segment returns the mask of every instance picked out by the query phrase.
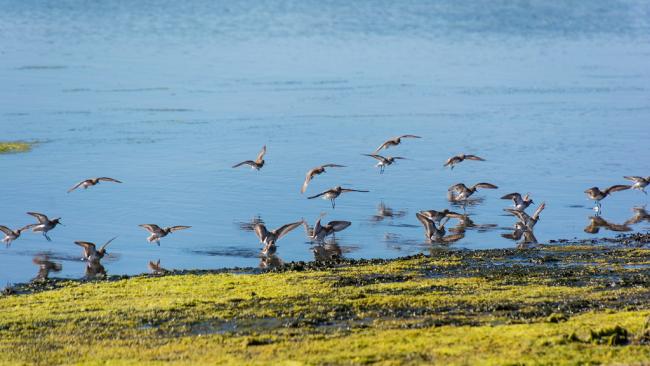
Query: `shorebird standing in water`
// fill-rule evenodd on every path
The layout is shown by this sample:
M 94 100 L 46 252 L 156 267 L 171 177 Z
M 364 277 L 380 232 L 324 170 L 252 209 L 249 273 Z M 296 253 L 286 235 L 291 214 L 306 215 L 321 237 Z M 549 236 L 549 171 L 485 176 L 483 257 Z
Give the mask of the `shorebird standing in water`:
M 146 240 L 151 243 L 155 242 L 159 247 L 160 243 L 160 239 L 175 231 L 191 228 L 191 226 L 175 226 L 162 228 L 157 225 L 153 224 L 142 224 L 137 226 L 142 227 L 152 234 Z
M 262 252 L 262 256 L 270 256 L 276 253 L 277 248 L 276 243 L 279 239 L 298 227 L 304 222 L 302 221 L 296 222 L 284 225 L 272 231 L 268 231 L 265 225 L 260 223 L 256 224 L 254 228 L 254 232 L 260 241 L 264 246 Z
M 335 206 L 335 199 L 343 193 L 348 192 L 370 192 L 366 190 L 360 190 L 345 188 L 340 187 L 342 186 L 337 186 L 313 196 L 308 197 L 308 199 L 312 199 L 323 196 L 323 199 L 327 199 L 331 201 L 332 207 L 334 210 Z
M 647 187 L 650 182 L 650 176 L 646 177 L 634 176 L 625 176 L 624 178 L 626 179 L 634 182 L 631 187 L 632 189 L 636 189 L 641 191 L 642 192 L 647 195 L 647 192 L 645 191 L 645 187 Z
M 386 141 L 375 150 L 374 153 L 378 153 L 379 151 L 383 149 L 387 149 L 392 146 L 396 146 L 400 144 L 401 143 L 401 139 L 406 138 L 422 138 L 419 136 L 408 134 L 406 135 L 400 135 L 402 136 L 392 138 Z
M 524 195 L 523 197 L 518 193 L 511 193 L 501 197 L 501 199 L 510 199 L 513 201 L 514 205 L 514 209 L 518 211 L 523 211 L 533 203 L 534 203 L 532 199 L 529 196 L 529 194 Z
M 452 186 L 448 188 L 448 199 L 455 202 L 462 201 L 466 200 L 480 188 L 485 189 L 497 189 L 497 186 L 489 183 L 478 183 L 468 188 L 464 183 L 459 183 Z
M 38 224 L 30 224 L 15 230 L 13 230 L 5 226 L 1 225 L 0 226 L 0 231 L 2 231 L 5 235 L 6 236 L 2 239 L 2 243 L 3 241 L 7 247 L 15 240 L 20 237 L 23 231 L 30 229 L 37 225 Z
M 108 177 L 99 177 L 95 178 L 92 178 L 84 180 L 78 183 L 67 191 L 67 193 L 69 193 L 76 189 L 80 187 L 82 187 L 85 189 L 98 184 L 102 181 L 118 183 L 122 183 L 122 182 L 116 179 Z
M 628 185 L 615 185 L 609 187 L 602 191 L 597 187 L 592 187 L 584 191 L 587 195 L 589 199 L 594 200 L 596 205 L 593 209 L 598 213 L 603 205 L 599 202 L 612 193 L 615 192 L 629 189 L 632 187 Z
M 40 213 L 32 212 L 28 212 L 26 213 L 34 217 L 40 222 L 33 226 L 32 232 L 42 232 L 42 234 L 49 242 L 52 239 L 46 233 L 53 229 L 58 225 L 61 224 L 60 218 L 56 218 L 51 220 L 45 215 Z
M 248 165 L 253 169 L 258 170 L 258 171 L 264 166 L 265 162 L 263 158 L 266 152 L 266 145 L 264 145 L 262 149 L 259 153 L 256 159 L 257 160 L 251 161 L 253 160 L 247 160 L 239 163 L 232 166 L 232 168 L 236 168 L 243 165 Z
M 453 170 L 454 166 L 465 160 L 485 161 L 486 160 L 478 156 L 469 154 L 459 154 L 448 159 L 443 166 L 445 167 L 450 166 L 451 170 Z
M 102 259 L 108 253 L 105 248 L 117 237 L 113 237 L 113 238 L 104 243 L 98 251 L 96 246 L 93 242 L 77 241 L 73 242 L 82 247 L 84 251 L 83 255 L 83 259 L 90 261 L 94 261 Z
M 317 175 L 319 175 L 326 172 L 325 168 L 330 167 L 345 167 L 344 165 L 332 164 L 325 164 L 320 166 L 313 168 L 307 172 L 306 177 L 301 189 L 301 194 L 305 192 L 311 180 L 312 179 Z
M 310 239 L 318 242 L 322 242 L 328 235 L 333 235 L 337 232 L 341 231 L 345 229 L 351 225 L 351 221 L 330 221 L 325 226 L 321 225 L 321 218 L 326 214 L 321 214 L 315 224 L 313 228 L 309 228 L 308 224 L 304 220 L 303 223 L 307 235 Z
M 386 157 L 376 154 L 362 154 L 362 155 L 371 157 L 377 159 L 379 162 L 375 166 L 380 168 L 380 174 L 383 174 L 386 167 L 395 163 L 395 160 L 406 160 L 407 158 L 396 156 L 397 157 L 386 156 Z
M 532 230 L 538 221 L 541 213 L 545 208 L 545 204 L 544 202 L 539 205 L 531 217 L 526 212 L 513 209 L 503 209 L 517 217 L 520 222 L 524 225 L 527 230 Z

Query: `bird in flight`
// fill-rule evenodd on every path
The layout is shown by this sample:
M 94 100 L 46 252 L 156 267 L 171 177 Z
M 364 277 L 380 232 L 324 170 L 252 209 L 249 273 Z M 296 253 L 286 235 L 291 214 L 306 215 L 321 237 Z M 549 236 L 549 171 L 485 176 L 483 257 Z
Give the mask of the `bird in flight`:
M 387 149 L 392 146 L 396 146 L 400 144 L 402 139 L 405 138 L 422 138 L 419 136 L 408 134 L 404 135 L 403 135 L 396 137 L 387 140 L 377 148 L 374 152 L 374 153 L 378 153 L 379 151 L 383 149 Z
M 96 178 L 90 178 L 82 181 L 78 183 L 67 191 L 67 193 L 69 193 L 80 187 L 82 187 L 85 189 L 98 184 L 102 181 L 118 183 L 122 183 L 122 182 L 116 179 L 108 177 L 98 177 Z
M 451 157 L 445 162 L 444 167 L 451 166 L 449 167 L 453 170 L 454 166 L 465 160 L 485 161 L 486 160 L 478 156 L 469 154 L 461 154 L 459 155 L 453 156 Z
M 323 199 L 327 199 L 331 201 L 332 207 L 334 210 L 335 206 L 335 199 L 343 193 L 348 192 L 370 192 L 366 190 L 360 190 L 345 188 L 340 187 L 342 186 L 338 186 L 322 192 L 316 195 L 308 197 L 308 199 L 312 199 L 323 196 Z
M 256 160 L 247 160 L 239 163 L 232 166 L 232 168 L 236 168 L 241 166 L 244 165 L 249 165 L 252 169 L 259 170 L 264 166 L 265 162 L 263 158 L 266 153 L 266 145 L 264 145 L 261 150 L 258 154 Z
M 406 158 L 397 156 L 396 157 L 386 156 L 386 157 L 376 154 L 363 154 L 361 155 L 368 156 L 374 158 L 378 160 L 378 162 L 375 166 L 380 168 L 380 174 L 383 174 L 386 167 L 393 164 L 397 160 L 406 160 Z
M 319 175 L 326 172 L 325 168 L 332 167 L 345 167 L 344 165 L 332 164 L 325 164 L 320 166 L 313 168 L 307 172 L 304 183 L 303 184 L 301 189 L 301 193 L 305 192 L 311 180 L 317 175 Z
M 160 239 L 175 231 L 191 228 L 191 226 L 176 226 L 166 227 L 162 228 L 157 225 L 153 224 L 142 224 L 137 226 L 143 227 L 146 230 L 152 234 L 146 240 L 151 243 L 156 242 L 157 245 L 160 245 Z

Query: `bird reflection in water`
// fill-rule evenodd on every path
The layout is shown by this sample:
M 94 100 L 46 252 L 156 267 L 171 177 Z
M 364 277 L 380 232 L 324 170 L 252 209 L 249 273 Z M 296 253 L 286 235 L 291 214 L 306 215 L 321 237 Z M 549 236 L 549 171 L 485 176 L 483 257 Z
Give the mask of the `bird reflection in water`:
M 328 261 L 335 260 L 343 258 L 343 251 L 338 242 L 334 239 L 328 242 L 323 242 L 316 245 L 312 247 L 312 251 L 314 255 L 314 261 Z
M 260 257 L 260 261 L 259 268 L 264 270 L 269 269 L 275 269 L 280 267 L 284 265 L 284 261 L 275 254 L 261 254 Z
M 38 255 L 33 258 L 33 263 L 39 267 L 37 275 L 34 279 L 34 281 L 38 281 L 47 280 L 49 277 L 50 272 L 60 272 L 62 269 L 62 265 L 49 260 L 49 257 L 45 255 Z
M 633 207 L 632 210 L 635 213 L 632 217 L 625 221 L 624 225 L 634 225 L 645 221 L 650 222 L 650 214 L 648 214 L 645 208 L 645 206 L 641 207 Z
M 377 213 L 370 218 L 371 222 L 380 222 L 387 218 L 389 219 L 398 218 L 402 217 L 406 215 L 406 211 L 400 210 L 397 211 L 387 206 L 382 202 L 377 206 Z
M 599 232 L 601 228 L 616 232 L 627 232 L 633 230 L 625 224 L 616 224 L 608 221 L 601 217 L 602 216 L 596 215 L 598 216 L 589 216 L 590 223 L 584 228 L 584 232 L 591 234 L 595 234 Z
M 88 279 L 104 278 L 107 274 L 105 267 L 101 263 L 101 259 L 94 259 L 92 260 L 88 260 L 86 264 L 85 273 L 85 278 Z
M 168 270 L 162 267 L 160 263 L 160 259 L 159 258 L 156 262 L 150 261 L 149 260 L 148 267 L 149 271 L 154 275 L 162 275 L 169 272 Z

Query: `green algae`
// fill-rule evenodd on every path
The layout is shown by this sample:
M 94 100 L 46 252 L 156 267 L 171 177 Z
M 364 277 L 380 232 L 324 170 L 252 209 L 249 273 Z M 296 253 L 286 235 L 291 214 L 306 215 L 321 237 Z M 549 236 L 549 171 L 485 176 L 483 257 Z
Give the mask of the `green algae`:
M 31 150 L 31 148 L 32 144 L 27 142 L 0 142 L 0 154 L 5 153 L 15 153 L 26 152 L 30 150 Z
M 46 291 L 16 287 L 17 295 L 0 297 L 0 364 L 370 364 L 487 364 L 640 364 L 650 358 L 650 301 L 650 250 L 639 248 L 569 247 L 522 250 L 456 251 L 434 250 L 430 255 L 390 261 L 355 261 L 333 262 L 323 266 L 299 263 L 262 274 L 209 273 L 121 278 L 98 282 L 63 281 L 46 284 Z

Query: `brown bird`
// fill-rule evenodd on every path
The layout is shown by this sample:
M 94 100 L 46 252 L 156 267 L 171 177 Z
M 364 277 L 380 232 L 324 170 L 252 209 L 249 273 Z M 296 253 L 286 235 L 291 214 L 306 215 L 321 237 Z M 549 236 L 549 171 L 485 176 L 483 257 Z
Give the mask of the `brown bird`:
M 592 187 L 584 191 L 587 195 L 589 199 L 594 200 L 596 204 L 595 210 L 598 211 L 602 205 L 601 205 L 600 201 L 609 195 L 614 192 L 626 190 L 632 187 L 628 185 L 615 185 L 610 187 L 609 187 L 602 191 L 597 187 Z
M 96 178 L 92 178 L 84 180 L 78 183 L 67 191 L 67 193 L 69 193 L 76 189 L 80 187 L 82 187 L 85 189 L 98 184 L 102 181 L 118 183 L 122 183 L 121 181 L 108 177 L 98 177 Z
M 160 246 L 160 239 L 175 231 L 191 228 L 191 226 L 175 226 L 162 228 L 157 225 L 153 224 L 142 224 L 137 226 L 143 227 L 152 234 L 146 240 L 151 243 L 155 242 Z
M 303 221 L 297 221 L 299 222 L 290 223 L 282 226 L 272 231 L 268 231 L 265 225 L 260 223 L 256 224 L 254 228 L 254 231 L 261 243 L 267 245 L 271 244 L 275 245 L 278 240 L 296 228 L 302 225 Z
M 83 255 L 83 259 L 90 261 L 101 260 L 107 253 L 106 248 L 113 240 L 118 237 L 114 237 L 103 244 L 99 250 L 96 249 L 96 245 L 92 242 L 78 241 L 73 242 L 82 247 L 84 251 Z
M 485 161 L 485 159 L 475 155 L 465 154 L 461 154 L 449 158 L 443 166 L 445 167 L 449 166 L 453 170 L 454 166 L 465 160 Z
M 9 246 L 12 242 L 18 238 L 19 238 L 23 231 L 30 229 L 37 225 L 38 224 L 30 224 L 21 228 L 14 230 L 2 225 L 0 225 L 0 231 L 2 231 L 5 235 L 5 237 L 1 240 L 7 245 L 5 246 Z
M 431 210 L 427 210 L 419 211 L 420 214 L 434 221 L 439 223 L 440 222 L 444 219 L 449 217 L 450 218 L 458 218 L 460 219 L 463 215 L 460 214 L 446 209 L 441 211 Z
M 377 159 L 379 162 L 375 166 L 380 168 L 380 174 L 383 174 L 386 167 L 393 164 L 397 160 L 406 160 L 406 158 L 397 156 L 396 157 L 386 156 L 386 157 L 376 154 L 362 154 L 362 155 L 371 157 Z
M 328 235 L 333 235 L 337 232 L 341 231 L 345 229 L 351 225 L 351 221 L 337 221 L 337 220 L 328 222 L 325 226 L 321 225 L 321 220 L 324 215 L 325 214 L 321 214 L 315 224 L 313 228 L 309 228 L 308 224 L 304 220 L 303 223 L 304 227 L 309 239 L 319 242 L 322 242 Z
M 478 188 L 487 189 L 497 189 L 497 186 L 489 183 L 478 183 L 473 186 L 469 188 L 462 183 L 459 183 L 452 186 L 448 189 L 448 199 L 451 201 L 462 201 L 467 200 L 470 196 L 476 192 Z
M 510 199 L 513 201 L 514 205 L 514 209 L 520 211 L 525 211 L 526 208 L 530 206 L 530 204 L 534 203 L 532 199 L 529 196 L 529 194 L 524 195 L 523 197 L 518 193 L 511 193 L 501 197 L 501 199 Z
M 325 199 L 330 199 L 333 210 L 335 207 L 335 199 L 343 193 L 348 192 L 370 192 L 366 190 L 360 190 L 345 188 L 340 187 L 342 186 L 337 186 L 313 196 L 308 197 L 308 199 L 313 199 L 321 196 Z
M 650 182 L 650 176 L 646 177 L 634 176 L 625 176 L 624 178 L 626 179 L 634 182 L 631 187 L 632 189 L 636 189 L 641 191 L 645 194 L 647 195 L 647 192 L 645 191 L 645 187 L 647 187 Z
M 443 223 L 441 223 L 439 227 L 437 227 L 435 221 L 422 213 L 416 213 L 416 217 L 424 227 L 425 231 L 425 239 L 432 241 L 437 241 L 441 239 L 445 235 L 446 231 L 444 226 L 448 219 Z
M 243 165 L 249 165 L 252 169 L 259 170 L 264 166 L 265 162 L 263 158 L 266 152 L 266 146 L 264 145 L 262 149 L 259 153 L 256 159 L 257 160 L 251 161 L 253 160 L 247 160 L 234 165 L 232 168 L 236 168 Z
M 545 204 L 544 202 L 539 205 L 531 217 L 526 212 L 513 209 L 503 209 L 508 212 L 509 212 L 518 218 L 518 219 L 525 227 L 527 229 L 532 231 L 539 219 L 539 216 L 545 208 Z
M 325 164 L 320 166 L 319 166 L 312 169 L 307 172 L 306 177 L 301 189 L 301 193 L 305 192 L 311 180 L 317 175 L 319 175 L 326 172 L 325 168 L 330 167 L 344 167 L 346 166 L 335 164 Z
M 374 152 L 375 153 L 379 152 L 382 149 L 387 149 L 392 146 L 396 146 L 400 144 L 401 143 L 401 139 L 406 138 L 421 138 L 420 136 L 412 135 L 409 134 L 405 135 L 400 135 L 402 136 L 392 138 L 386 141 L 377 148 Z
M 34 217 L 40 222 L 33 226 L 32 232 L 42 232 L 42 234 L 49 242 L 51 239 L 47 234 L 47 232 L 55 228 L 57 225 L 61 224 L 60 218 L 56 218 L 51 220 L 45 215 L 40 213 L 34 212 L 28 212 L 26 213 Z
M 149 270 L 155 275 L 160 275 L 164 274 L 168 272 L 165 268 L 161 267 L 160 263 L 160 259 L 158 259 L 157 262 L 149 261 L 148 266 Z

